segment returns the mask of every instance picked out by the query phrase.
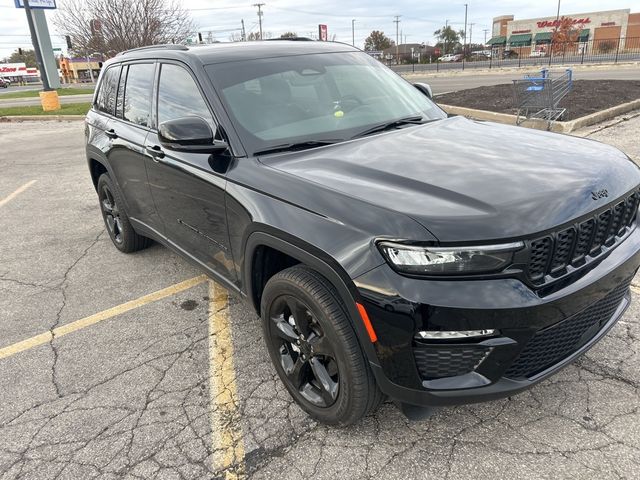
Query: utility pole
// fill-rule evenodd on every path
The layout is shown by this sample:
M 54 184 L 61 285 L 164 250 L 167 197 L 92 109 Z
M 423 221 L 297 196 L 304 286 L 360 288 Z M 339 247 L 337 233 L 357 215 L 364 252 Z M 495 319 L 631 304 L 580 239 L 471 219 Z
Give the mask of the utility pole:
M 355 24 L 356 20 L 354 19 L 352 19 L 352 46 L 355 46 Z
M 258 8 L 259 28 L 260 40 L 264 39 L 263 38 L 262 19 L 263 13 L 261 9 L 265 4 L 266 3 L 258 3 L 256 4 L 252 5 Z
M 393 21 L 396 25 L 396 62 L 398 65 L 399 61 L 399 30 L 400 16 L 396 14 L 394 21 Z
M 472 41 L 472 33 L 473 25 L 476 24 L 472 22 L 470 23 L 469 24 L 469 45 L 471 46 L 473 42 Z
M 244 19 L 241 19 L 241 39 L 242 41 L 246 41 L 246 35 Z
M 489 30 L 490 29 L 483 29 L 484 35 L 484 45 L 486 45 L 487 39 L 487 34 Z
M 466 49 L 467 29 L 467 18 L 468 4 L 464 3 L 465 9 L 465 18 L 464 22 L 463 49 L 463 55 L 467 56 L 466 55 Z

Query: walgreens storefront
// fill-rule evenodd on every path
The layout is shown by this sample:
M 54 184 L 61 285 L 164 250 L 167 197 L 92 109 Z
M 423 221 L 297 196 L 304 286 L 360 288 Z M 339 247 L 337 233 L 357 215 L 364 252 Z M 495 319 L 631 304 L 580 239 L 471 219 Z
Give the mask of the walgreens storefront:
M 530 19 L 515 20 L 513 15 L 504 15 L 493 19 L 492 38 L 487 42 L 493 49 L 500 50 L 518 49 L 524 56 L 547 52 L 552 41 L 553 33 L 560 25 L 564 19 L 568 19 L 571 26 L 571 37 L 576 46 L 577 53 L 596 53 L 613 48 L 623 50 L 633 48 L 637 49 L 640 44 L 640 13 L 631 13 L 629 9 L 614 10 L 564 15 L 557 21 L 555 16 Z

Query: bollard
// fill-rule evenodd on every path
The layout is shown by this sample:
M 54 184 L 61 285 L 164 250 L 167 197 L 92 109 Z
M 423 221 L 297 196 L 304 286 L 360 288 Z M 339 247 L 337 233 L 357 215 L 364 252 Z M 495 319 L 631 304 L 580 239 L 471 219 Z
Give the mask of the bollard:
M 59 110 L 61 107 L 57 91 L 55 90 L 48 91 L 43 91 L 39 92 L 39 94 L 43 111 L 48 111 Z

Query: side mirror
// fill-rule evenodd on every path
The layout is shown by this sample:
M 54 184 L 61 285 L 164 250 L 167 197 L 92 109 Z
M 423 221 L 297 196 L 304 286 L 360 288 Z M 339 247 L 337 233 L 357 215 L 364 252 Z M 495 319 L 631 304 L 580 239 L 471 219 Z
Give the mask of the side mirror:
M 184 117 L 164 122 L 159 125 L 158 130 L 158 134 L 159 140 L 162 146 L 169 150 L 196 153 L 220 153 L 228 149 L 228 145 L 225 141 L 214 140 L 214 134 L 209 124 L 204 119 L 194 116 L 192 117 Z
M 430 99 L 433 100 L 433 96 L 431 86 L 425 83 L 416 82 L 418 83 L 413 83 L 413 86 Z

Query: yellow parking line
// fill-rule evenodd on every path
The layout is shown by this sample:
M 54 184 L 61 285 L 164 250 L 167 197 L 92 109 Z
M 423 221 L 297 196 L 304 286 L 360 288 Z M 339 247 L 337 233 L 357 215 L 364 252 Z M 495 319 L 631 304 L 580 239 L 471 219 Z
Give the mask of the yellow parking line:
M 209 342 L 211 418 L 212 442 L 214 454 L 213 467 L 215 471 L 223 470 L 226 480 L 236 480 L 245 476 L 244 465 L 244 446 L 239 419 L 237 391 L 235 376 L 233 356 L 233 346 L 229 319 L 228 294 L 224 288 L 210 281 L 209 286 Z
M 0 359 L 6 358 L 21 352 L 43 344 L 49 343 L 53 337 L 60 337 L 95 324 L 102 321 L 124 313 L 142 306 L 162 299 L 191 288 L 204 282 L 208 279 L 204 274 L 184 281 L 171 286 L 97 313 L 84 318 L 32 337 L 0 349 Z
M 632 283 L 631 287 L 630 287 L 633 292 L 637 294 L 640 294 L 640 287 L 633 284 Z
M 23 192 L 35 183 L 38 181 L 36 180 L 31 180 L 17 189 L 6 197 L 4 199 L 0 200 L 0 207 L 4 206 L 6 204 L 21 193 Z

